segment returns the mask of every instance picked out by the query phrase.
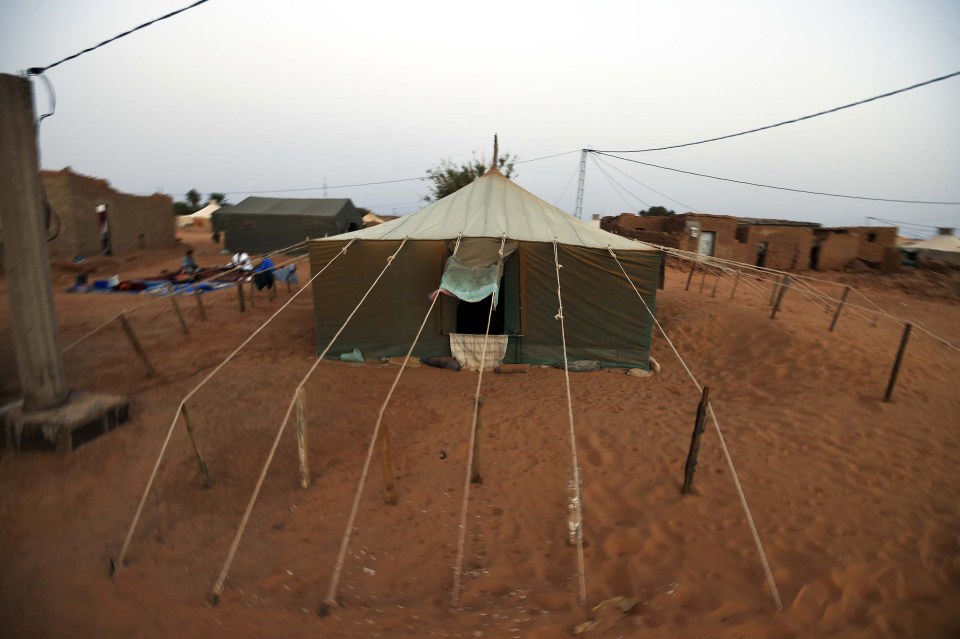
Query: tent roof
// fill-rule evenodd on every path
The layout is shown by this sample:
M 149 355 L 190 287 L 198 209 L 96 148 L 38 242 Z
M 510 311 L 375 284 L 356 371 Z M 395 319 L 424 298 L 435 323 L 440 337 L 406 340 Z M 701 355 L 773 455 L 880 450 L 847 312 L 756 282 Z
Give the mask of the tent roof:
M 901 247 L 911 251 L 924 249 L 953 252 L 960 252 L 960 239 L 952 235 L 936 235 L 926 240 L 913 243 L 908 246 Z
M 305 199 L 285 198 L 247 197 L 240 203 L 221 210 L 221 214 L 294 215 L 328 217 L 335 217 L 349 203 L 352 207 L 352 202 L 346 198 Z
M 189 215 L 181 216 L 183 219 L 204 218 L 209 219 L 214 211 L 216 211 L 222 207 L 219 204 L 213 201 L 211 201 L 204 207 Z
M 365 240 L 400 240 L 406 237 L 413 240 L 451 240 L 461 234 L 465 237 L 486 237 L 497 238 L 506 233 L 507 239 L 529 242 L 557 242 L 562 244 L 595 248 L 611 248 L 619 250 L 656 250 L 651 246 L 609 233 L 579 220 L 533 195 L 504 176 L 497 169 L 492 169 L 471 184 L 442 199 L 419 210 L 392 221 L 362 230 L 324 239 L 338 241 L 354 238 Z

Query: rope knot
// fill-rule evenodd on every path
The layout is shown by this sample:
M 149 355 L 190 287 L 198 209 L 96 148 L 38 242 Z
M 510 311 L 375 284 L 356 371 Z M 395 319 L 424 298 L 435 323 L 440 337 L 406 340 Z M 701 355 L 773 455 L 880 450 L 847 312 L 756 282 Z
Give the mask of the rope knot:
M 558 309 L 558 313 L 555 316 L 555 320 L 562 320 L 564 319 L 562 306 Z

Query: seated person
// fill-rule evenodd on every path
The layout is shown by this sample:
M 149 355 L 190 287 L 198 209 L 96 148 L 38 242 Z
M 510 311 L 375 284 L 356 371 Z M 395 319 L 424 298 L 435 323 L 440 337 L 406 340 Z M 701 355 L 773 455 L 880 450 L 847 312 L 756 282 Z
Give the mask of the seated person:
M 194 258 L 192 249 L 188 249 L 185 256 L 182 261 L 180 272 L 181 274 L 194 275 L 200 270 L 200 268 Z
M 249 254 L 242 249 L 235 253 L 231 259 L 229 266 L 234 268 L 238 268 L 243 271 L 248 272 L 253 270 L 252 262 Z

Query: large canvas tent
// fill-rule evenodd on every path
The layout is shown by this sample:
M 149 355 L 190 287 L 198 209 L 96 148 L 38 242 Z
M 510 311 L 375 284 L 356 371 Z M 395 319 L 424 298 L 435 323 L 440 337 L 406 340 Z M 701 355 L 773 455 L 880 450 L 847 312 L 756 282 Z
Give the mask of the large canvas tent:
M 358 348 L 365 357 L 392 357 L 406 354 L 431 303 L 430 297 L 455 270 L 481 275 L 497 262 L 501 241 L 505 236 L 502 276 L 493 278 L 498 299 L 490 334 L 507 335 L 506 363 L 552 364 L 563 361 L 553 244 L 557 242 L 569 360 L 595 360 L 606 366 L 649 368 L 649 352 L 652 321 L 608 249 L 614 250 L 620 263 L 652 311 L 654 307 L 661 255 L 655 248 L 592 227 L 532 195 L 493 169 L 466 187 L 414 213 L 377 226 L 333 238 L 318 238 L 309 242 L 311 269 L 314 274 L 330 264 L 313 288 L 318 349 L 325 347 L 401 243 L 408 240 L 330 352 L 331 356 Z M 422 357 L 450 355 L 450 333 L 485 333 L 490 297 L 480 302 L 467 301 L 489 293 L 489 282 L 470 291 L 469 277 L 459 279 L 458 297 L 443 296 L 428 322 L 413 354 Z M 458 237 L 462 238 L 456 259 L 450 259 Z M 346 252 L 330 263 L 350 240 L 355 240 Z
M 211 220 L 212 214 L 221 208 L 220 204 L 214 201 L 209 201 L 207 205 L 192 214 L 179 216 L 177 219 L 177 226 L 181 228 L 188 227 L 210 229 L 212 224 Z
M 334 235 L 363 228 L 362 214 L 350 199 L 342 198 L 308 199 L 249 197 L 238 204 L 220 209 L 212 214 L 214 230 L 223 232 L 225 236 L 225 247 L 231 251 L 244 250 L 251 253 L 263 253 L 277 250 L 303 241 L 308 237 L 321 237 Z

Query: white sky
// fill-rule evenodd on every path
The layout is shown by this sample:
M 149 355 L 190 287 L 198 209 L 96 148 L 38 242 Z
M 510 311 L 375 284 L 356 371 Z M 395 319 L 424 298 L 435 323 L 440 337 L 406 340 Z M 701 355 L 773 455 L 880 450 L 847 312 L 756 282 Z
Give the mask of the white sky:
M 57 91 L 57 112 L 42 125 L 43 165 L 102 177 L 126 192 L 182 194 L 192 187 L 206 193 L 332 186 L 421 176 L 441 159 L 468 160 L 472 152 L 490 158 L 493 132 L 500 134 L 501 148 L 527 159 L 583 148 L 628 149 L 681 143 L 727 134 L 830 108 L 960 70 L 960 2 L 924 0 L 609 2 L 367 2 L 214 0 L 47 72 Z M 787 187 L 887 198 L 960 201 L 960 77 L 852 109 L 766 132 L 691 148 L 633 155 L 640 160 L 698 172 Z M 673 203 L 607 167 L 609 174 L 647 204 L 719 214 L 811 220 L 835 225 L 864 223 L 866 216 L 960 227 L 960 206 L 930 206 L 865 202 L 783 192 L 714 181 L 606 159 L 641 182 L 689 206 Z M 50 63 L 185 4 L 190 0 L 0 0 L 0 72 L 11 73 Z M 517 183 L 568 212 L 574 208 L 579 153 L 518 165 Z M 424 181 L 330 190 L 329 197 L 345 197 L 384 214 L 412 212 L 429 189 Z M 632 195 L 620 195 L 591 160 L 588 167 L 584 213 L 609 215 L 647 207 Z M 37 110 L 46 110 L 46 91 L 36 83 Z M 322 197 L 320 190 L 286 194 L 292 197 Z

